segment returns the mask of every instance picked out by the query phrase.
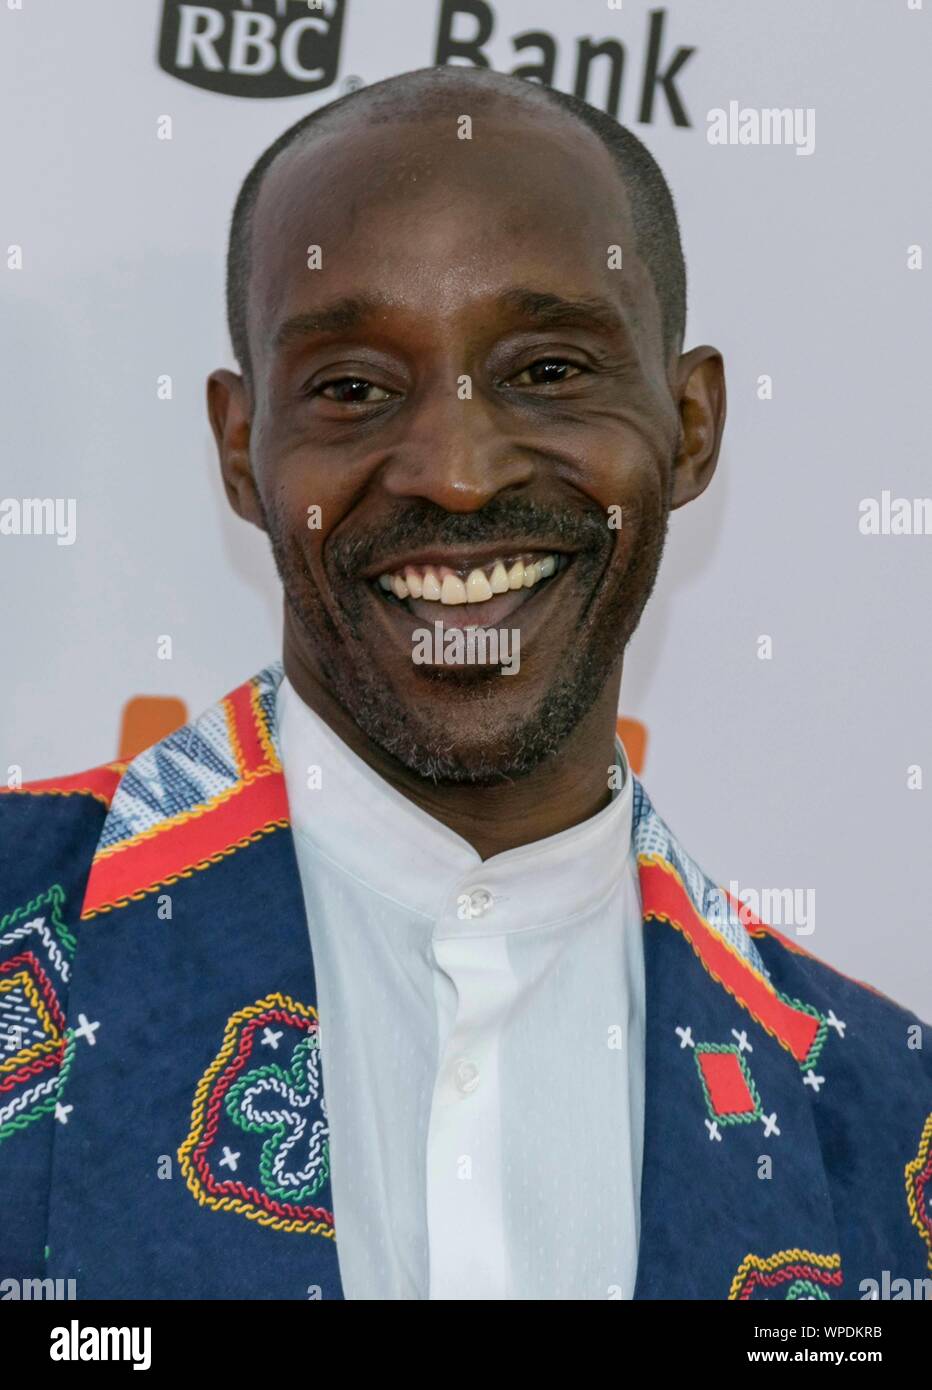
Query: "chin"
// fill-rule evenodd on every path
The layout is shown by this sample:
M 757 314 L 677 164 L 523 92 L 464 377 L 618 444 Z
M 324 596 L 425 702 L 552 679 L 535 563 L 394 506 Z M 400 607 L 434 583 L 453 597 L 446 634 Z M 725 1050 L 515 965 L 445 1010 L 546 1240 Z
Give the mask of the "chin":
M 425 695 L 402 704 L 386 684 L 354 681 L 351 692 L 341 692 L 341 703 L 364 733 L 389 755 L 413 773 L 437 785 L 493 786 L 525 777 L 559 753 L 597 697 L 602 683 L 565 680 L 553 684 L 535 703 L 517 689 L 507 702 L 512 709 L 496 708 L 498 685 L 516 678 L 496 676 L 491 680 L 473 684 L 462 699 L 439 698 L 428 682 Z

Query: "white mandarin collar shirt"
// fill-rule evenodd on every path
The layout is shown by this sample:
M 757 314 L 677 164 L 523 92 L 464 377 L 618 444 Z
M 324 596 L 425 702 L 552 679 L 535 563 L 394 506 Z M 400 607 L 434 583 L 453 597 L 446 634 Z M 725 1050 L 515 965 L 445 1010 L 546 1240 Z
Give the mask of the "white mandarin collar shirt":
M 603 811 L 566 831 L 483 860 L 467 841 L 411 802 L 365 764 L 299 697 L 285 677 L 277 695 L 279 738 L 318 991 L 322 1070 L 330 1134 L 331 1186 L 341 1279 L 346 1298 L 479 1299 L 631 1298 L 636 1277 L 644 1101 L 644 976 L 640 890 L 632 841 L 633 785 L 621 742 L 615 746 L 624 784 Z

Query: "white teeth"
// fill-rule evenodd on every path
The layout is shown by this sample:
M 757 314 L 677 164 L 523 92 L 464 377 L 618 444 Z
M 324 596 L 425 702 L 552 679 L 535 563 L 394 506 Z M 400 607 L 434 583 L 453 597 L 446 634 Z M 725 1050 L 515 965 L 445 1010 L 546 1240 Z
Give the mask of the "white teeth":
M 469 575 L 466 582 L 467 601 L 471 603 L 478 602 L 483 602 L 491 598 L 493 593 L 489 580 L 481 569 L 474 569 Z
M 478 566 L 470 571 L 465 581 L 442 564 L 439 569 L 448 569 L 441 580 L 434 566 L 408 566 L 396 573 L 379 575 L 378 583 L 383 589 L 392 593 L 400 600 L 410 597 L 448 605 L 477 604 L 487 602 L 495 596 L 524 588 L 533 588 L 540 580 L 552 577 L 559 570 L 559 557 L 552 554 L 526 562 L 519 558 L 508 568 L 503 560 L 493 562 L 490 573 Z
M 425 600 L 439 602 L 441 599 L 441 586 L 433 570 L 429 568 L 425 571 L 423 579 L 422 596 Z
M 490 579 L 490 587 L 493 594 L 500 594 L 508 591 L 509 587 L 506 568 L 502 562 L 498 561 L 494 566 Z
M 408 568 L 405 573 L 405 580 L 411 597 L 417 599 L 422 597 L 423 587 L 423 581 L 421 576 L 412 568 Z
M 447 574 L 444 578 L 441 591 L 441 603 L 448 605 L 459 605 L 467 602 L 467 593 L 466 586 L 457 575 Z

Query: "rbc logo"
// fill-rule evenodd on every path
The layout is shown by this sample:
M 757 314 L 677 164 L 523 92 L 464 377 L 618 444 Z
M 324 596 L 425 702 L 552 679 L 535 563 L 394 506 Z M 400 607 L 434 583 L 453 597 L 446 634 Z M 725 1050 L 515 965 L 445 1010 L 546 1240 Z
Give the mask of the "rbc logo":
M 234 96 L 268 98 L 298 95 L 328 87 L 336 81 L 345 0 L 213 0 L 207 4 L 187 3 L 183 0 L 164 0 L 158 62 L 164 71 L 199 88 Z

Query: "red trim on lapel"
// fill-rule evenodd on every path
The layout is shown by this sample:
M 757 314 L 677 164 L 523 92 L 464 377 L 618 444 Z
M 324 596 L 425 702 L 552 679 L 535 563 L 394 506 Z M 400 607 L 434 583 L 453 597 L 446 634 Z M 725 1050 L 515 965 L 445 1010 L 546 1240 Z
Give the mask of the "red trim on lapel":
M 91 865 L 81 917 L 82 921 L 137 900 L 196 871 L 203 870 L 269 832 L 289 825 L 289 810 L 284 776 L 259 699 L 258 682 L 251 678 L 222 699 L 230 746 L 240 780 L 205 802 L 164 818 L 146 829 L 97 852 Z
M 684 936 L 709 974 L 719 983 L 802 1065 L 809 1056 L 820 1028 L 820 1018 L 780 997 L 771 984 L 698 914 L 680 877 L 671 864 L 657 855 L 640 855 L 638 861 L 644 920 L 651 918 L 666 922 Z
M 236 786 L 210 803 L 98 854 L 93 861 L 86 890 L 82 920 L 139 899 L 158 888 L 205 868 L 264 834 L 288 824 L 288 806 L 283 773 L 271 772 Z

